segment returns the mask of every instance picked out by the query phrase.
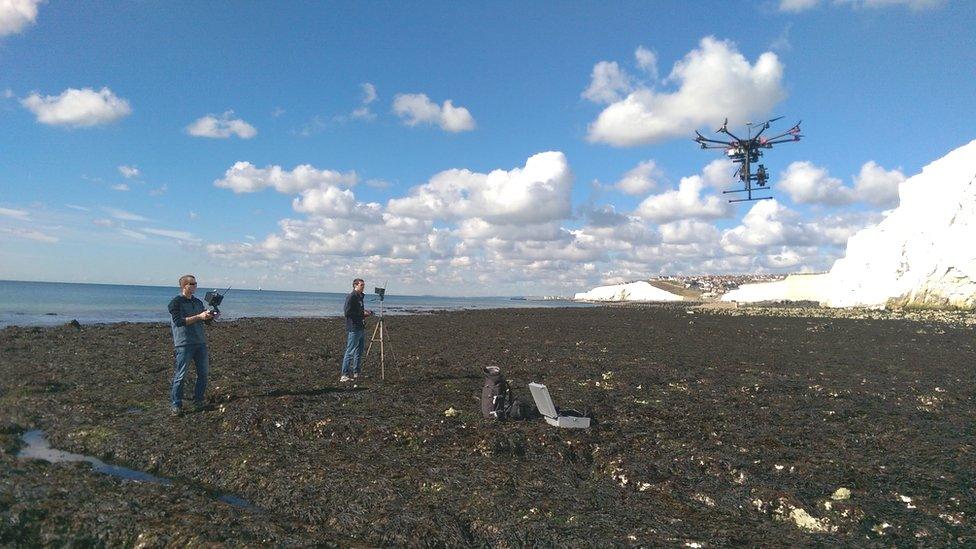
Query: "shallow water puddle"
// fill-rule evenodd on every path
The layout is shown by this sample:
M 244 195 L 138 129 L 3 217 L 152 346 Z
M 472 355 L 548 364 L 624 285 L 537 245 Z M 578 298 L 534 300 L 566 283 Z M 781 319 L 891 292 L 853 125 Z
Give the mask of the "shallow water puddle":
M 41 430 L 32 430 L 24 433 L 21 437 L 26 446 L 18 452 L 17 457 L 27 459 L 39 459 L 52 463 L 75 462 L 88 462 L 94 471 L 131 481 L 148 482 L 166 485 L 172 485 L 174 481 L 162 477 L 158 477 L 148 473 L 106 463 L 94 457 L 77 454 L 51 448 L 50 444 Z M 233 506 L 254 511 L 260 511 L 260 509 L 242 498 L 226 494 L 222 495 L 214 495 L 215 499 Z

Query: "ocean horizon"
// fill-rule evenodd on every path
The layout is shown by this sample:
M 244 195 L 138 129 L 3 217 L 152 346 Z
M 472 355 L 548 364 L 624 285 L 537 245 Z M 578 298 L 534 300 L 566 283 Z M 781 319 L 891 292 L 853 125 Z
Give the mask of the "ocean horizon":
M 168 322 L 170 318 L 167 309 L 168 302 L 179 293 L 175 286 L 154 286 L 89 283 L 42 282 L 0 280 L 0 328 L 11 326 L 55 326 L 76 320 L 82 324 L 100 324 L 122 322 Z M 232 320 L 242 318 L 321 318 L 341 316 L 346 293 L 272 290 L 230 288 L 220 307 L 222 320 Z M 457 310 L 540 307 L 585 307 L 593 305 L 565 299 L 548 299 L 529 297 L 459 297 L 402 295 L 387 293 L 382 305 L 385 314 L 395 315 Z M 366 293 L 366 307 L 378 313 L 382 304 L 377 295 Z M 226 289 L 200 286 L 196 295 L 202 300 L 207 291 L 214 288 L 223 293 Z

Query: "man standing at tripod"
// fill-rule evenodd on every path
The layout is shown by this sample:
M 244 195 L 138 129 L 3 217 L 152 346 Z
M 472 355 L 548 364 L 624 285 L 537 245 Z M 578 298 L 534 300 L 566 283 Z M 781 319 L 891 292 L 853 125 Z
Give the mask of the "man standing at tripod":
M 373 315 L 372 311 L 364 309 L 364 291 L 365 283 L 363 279 L 357 278 L 353 281 L 353 290 L 345 299 L 344 309 L 347 337 L 346 350 L 342 361 L 340 382 L 347 382 L 360 376 L 361 372 L 361 365 L 365 344 L 365 318 Z

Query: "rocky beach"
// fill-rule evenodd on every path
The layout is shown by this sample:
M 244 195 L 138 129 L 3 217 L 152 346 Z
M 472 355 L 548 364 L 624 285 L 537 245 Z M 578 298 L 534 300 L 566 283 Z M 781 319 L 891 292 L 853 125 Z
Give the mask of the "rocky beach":
M 840 314 L 815 309 L 706 309 L 682 304 L 560 309 L 487 310 L 388 317 L 392 354 L 383 380 L 374 354 L 365 365 L 370 376 L 355 383 L 337 383 L 344 341 L 341 319 L 247 319 L 218 323 L 209 329 L 211 364 L 208 410 L 170 417 L 167 403 L 172 351 L 168 325 L 156 323 L 4 328 L 0 336 L 0 543 L 18 545 L 161 545 L 515 546 L 536 545 L 767 546 L 976 545 L 976 402 L 972 314 Z M 482 420 L 477 399 L 486 365 L 500 366 L 520 397 L 529 399 L 528 382 L 546 383 L 557 405 L 585 411 L 595 420 L 590 430 L 559 430 L 538 420 L 498 422 Z M 25 435 L 39 430 L 51 447 L 151 475 L 158 480 L 134 481 L 94 471 L 88 462 L 56 463 L 24 457 Z

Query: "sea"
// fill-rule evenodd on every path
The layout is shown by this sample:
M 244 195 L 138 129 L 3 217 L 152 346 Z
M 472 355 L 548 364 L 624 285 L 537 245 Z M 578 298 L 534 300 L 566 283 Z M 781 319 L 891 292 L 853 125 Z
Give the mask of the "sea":
M 0 281 L 0 328 L 8 326 L 55 326 L 76 320 L 82 324 L 98 324 L 124 322 L 169 322 L 168 302 L 180 292 L 175 286 L 155 286 L 9 281 Z M 346 293 L 276 291 L 230 288 L 220 306 L 222 320 L 260 317 L 283 318 L 313 318 L 341 316 Z M 525 297 L 453 297 L 401 295 L 387 292 L 382 304 L 376 294 L 367 294 L 365 306 L 378 314 L 382 305 L 384 314 L 397 315 L 462 310 L 543 307 L 587 307 L 592 305 L 561 299 L 549 299 Z M 209 288 L 201 286 L 195 295 L 202 299 L 208 290 L 215 289 L 224 292 L 224 288 Z

